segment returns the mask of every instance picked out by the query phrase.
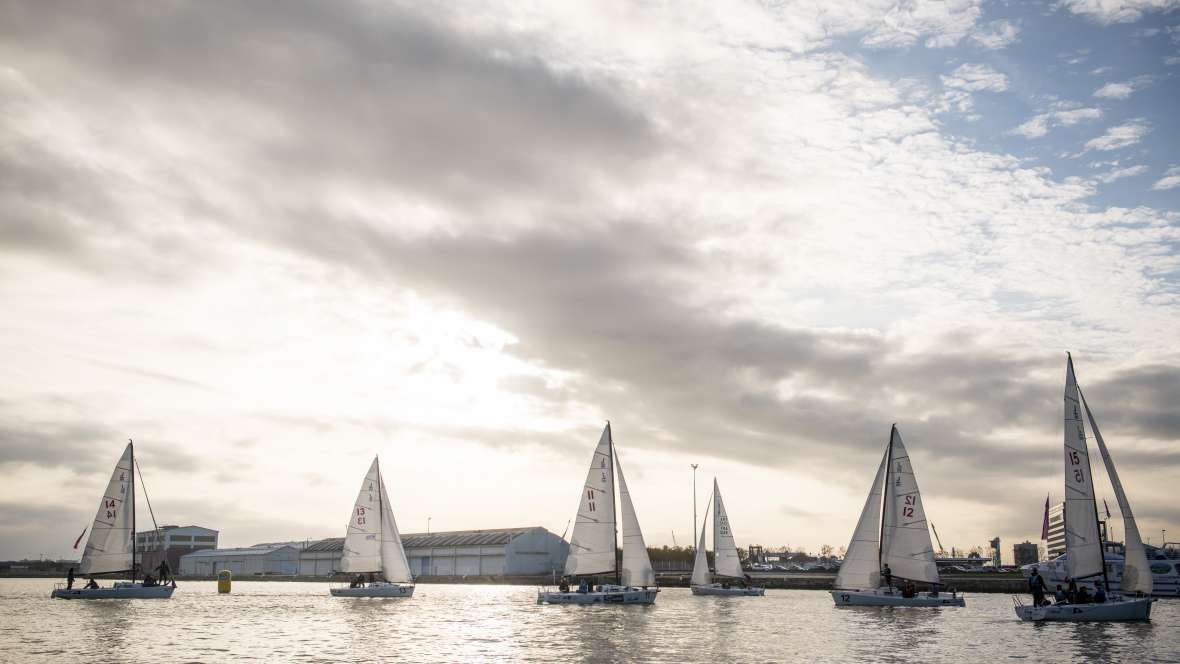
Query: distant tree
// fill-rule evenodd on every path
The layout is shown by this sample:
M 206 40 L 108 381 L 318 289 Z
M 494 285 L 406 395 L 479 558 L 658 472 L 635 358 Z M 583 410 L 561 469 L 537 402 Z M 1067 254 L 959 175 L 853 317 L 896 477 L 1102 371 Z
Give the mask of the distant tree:
M 831 556 L 834 549 L 830 544 L 823 544 L 820 548 L 820 556 L 826 558 Z
M 842 558 L 846 557 L 847 548 L 846 546 L 840 546 L 837 552 L 839 557 Z

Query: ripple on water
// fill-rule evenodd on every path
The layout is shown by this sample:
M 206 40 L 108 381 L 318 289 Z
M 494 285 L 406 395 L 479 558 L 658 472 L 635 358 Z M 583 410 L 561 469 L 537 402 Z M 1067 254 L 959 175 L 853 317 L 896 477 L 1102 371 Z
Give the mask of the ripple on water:
M 1115 661 L 1180 662 L 1180 601 L 1159 601 L 1150 624 L 1024 624 L 1015 619 L 1007 595 L 969 595 L 966 609 L 835 609 L 826 591 L 769 591 L 765 598 L 694 597 L 685 589 L 663 589 L 655 606 L 537 606 L 533 586 L 423 586 L 410 600 L 353 600 L 329 597 L 326 584 L 236 581 L 231 596 L 217 595 L 214 582 L 184 583 L 169 601 L 66 602 L 47 599 L 53 580 L 8 581 L 0 591 L 0 660 L 17 662 L 80 661 L 366 661 L 443 662 L 488 661 L 523 662 L 704 661 L 926 662 L 1014 660 L 1104 662 Z

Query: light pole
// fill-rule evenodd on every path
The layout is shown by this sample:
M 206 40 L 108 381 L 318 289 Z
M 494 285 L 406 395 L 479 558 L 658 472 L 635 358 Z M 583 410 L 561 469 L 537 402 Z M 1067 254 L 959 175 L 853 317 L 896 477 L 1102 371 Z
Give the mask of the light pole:
M 430 525 L 431 517 L 428 516 L 427 521 L 427 525 L 426 534 L 429 535 L 430 533 Z
M 691 466 L 693 470 L 693 507 L 694 523 L 691 540 L 693 544 L 692 549 L 695 555 L 697 543 L 697 508 L 696 485 L 696 472 L 699 464 L 692 463 Z

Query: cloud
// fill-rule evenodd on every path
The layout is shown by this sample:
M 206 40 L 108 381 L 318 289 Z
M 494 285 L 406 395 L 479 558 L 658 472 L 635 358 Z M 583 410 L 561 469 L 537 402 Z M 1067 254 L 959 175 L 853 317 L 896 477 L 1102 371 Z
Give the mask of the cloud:
M 1135 119 L 1123 124 L 1108 128 L 1105 134 L 1090 140 L 1086 142 L 1084 147 L 1088 150 L 1096 150 L 1107 151 L 1119 149 L 1136 144 L 1151 131 L 1151 127 L 1142 119 Z
M 1155 12 L 1170 12 L 1180 7 L 1180 0 L 1058 0 L 1057 6 L 1066 8 L 1071 12 L 1085 17 L 1101 25 L 1109 25 L 1119 23 L 1132 23 L 1141 19 L 1145 14 Z
M 997 50 L 1005 48 L 1019 41 L 1020 24 L 1016 21 L 1008 20 L 997 20 L 977 27 L 971 32 L 971 40 L 983 48 L 989 50 Z
M 1104 184 L 1109 184 L 1123 178 L 1136 176 L 1147 172 L 1150 168 L 1145 165 L 1137 165 L 1124 168 L 1116 169 L 1111 170 L 1096 177 L 1096 179 Z
M 1102 110 L 1095 108 L 1074 108 L 1066 110 L 1053 111 L 1036 115 L 1024 123 L 1008 132 L 1010 134 L 1020 135 L 1031 139 L 1045 136 L 1053 126 L 1071 126 L 1081 122 L 1100 119 L 1103 115 Z
M 928 48 L 947 48 L 958 43 L 969 34 L 981 14 L 980 3 L 976 0 L 952 0 L 945 2 L 925 0 L 915 0 L 903 3 L 885 3 L 880 6 L 888 9 L 883 15 L 870 22 L 871 28 L 862 38 L 861 43 L 868 47 L 881 48 L 894 48 L 911 46 L 924 37 L 924 45 Z M 858 13 L 865 13 L 862 7 Z
M 977 64 L 965 63 L 956 68 L 949 76 L 945 75 L 941 76 L 943 86 L 947 88 L 972 92 L 981 91 L 1001 92 L 1008 89 L 1008 81 L 1007 76 L 986 64 Z
M 1152 187 L 1153 190 L 1169 190 L 1180 186 L 1180 166 L 1173 166 L 1165 172 L 1164 177 L 1155 182 Z
M 1153 81 L 1152 76 L 1140 76 L 1124 82 L 1114 82 L 1106 84 L 1093 93 L 1094 97 L 1113 99 L 1125 99 L 1130 97 L 1133 93 L 1150 85 Z
M 1171 56 L 1166 58 L 1165 58 L 1164 62 L 1166 66 L 1171 66 L 1180 65 L 1180 56 Z

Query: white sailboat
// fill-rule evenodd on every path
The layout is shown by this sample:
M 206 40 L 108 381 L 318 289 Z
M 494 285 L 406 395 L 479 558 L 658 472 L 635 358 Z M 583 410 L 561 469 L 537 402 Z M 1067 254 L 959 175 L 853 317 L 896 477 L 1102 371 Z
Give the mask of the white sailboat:
M 131 581 L 116 581 L 111 587 L 99 587 L 96 581 L 88 587 L 70 587 L 65 584 L 57 584 L 50 597 L 65 599 L 133 599 L 170 598 L 175 588 L 175 581 L 170 585 L 147 585 L 135 581 L 138 560 L 135 542 L 136 503 L 134 443 L 129 441 L 113 472 L 95 516 L 80 564 L 78 576 L 89 577 L 111 574 L 128 574 Z
M 578 510 L 564 571 L 566 579 L 614 573 L 616 583 L 593 586 L 584 578 L 579 588 L 570 589 L 565 579 L 558 591 L 540 590 L 537 603 L 562 604 L 653 604 L 658 592 L 655 576 L 621 466 L 614 449 L 609 421 L 595 449 L 580 497 Z M 616 562 L 617 527 L 615 505 L 615 480 L 617 476 L 622 519 L 623 542 L 621 567 Z
M 939 591 L 940 580 L 934 558 L 934 552 L 915 475 L 903 442 L 895 424 L 891 429 L 889 442 L 836 579 L 832 596 L 837 606 L 901 606 L 916 607 L 965 606 L 964 598 L 954 592 Z M 915 592 L 909 597 L 890 583 L 882 584 L 882 572 L 887 566 L 893 579 L 932 584 L 933 589 L 927 592 Z
M 1104 462 L 1124 520 L 1125 538 L 1125 554 L 1121 590 L 1129 595 L 1118 595 L 1108 592 L 1103 603 L 1057 604 L 1039 607 L 1018 603 L 1014 610 L 1023 621 L 1111 621 L 1148 620 L 1154 600 L 1150 597 L 1153 581 L 1141 538 L 1131 508 L 1109 452 L 1077 383 L 1071 356 L 1067 353 L 1067 368 L 1064 399 L 1064 464 L 1066 543 L 1068 576 L 1077 581 L 1091 580 L 1109 590 L 1084 423 L 1081 415 L 1084 410 Z
M 380 470 L 379 459 L 375 457 L 363 481 L 352 511 L 344 542 L 340 571 L 354 576 L 348 587 L 336 587 L 329 589 L 332 596 L 345 597 L 407 598 L 412 596 L 415 588 L 407 559 Z
M 745 585 L 746 576 L 743 572 L 736 544 L 720 492 L 718 483 L 715 477 L 713 492 L 713 536 L 715 555 L 714 565 L 715 573 L 711 575 L 708 567 L 705 540 L 707 524 L 703 524 L 698 545 L 696 550 L 691 581 L 691 590 L 694 595 L 733 596 L 764 596 L 765 588 Z M 740 585 L 734 585 L 733 580 L 737 580 Z M 715 578 L 725 579 L 717 582 Z

